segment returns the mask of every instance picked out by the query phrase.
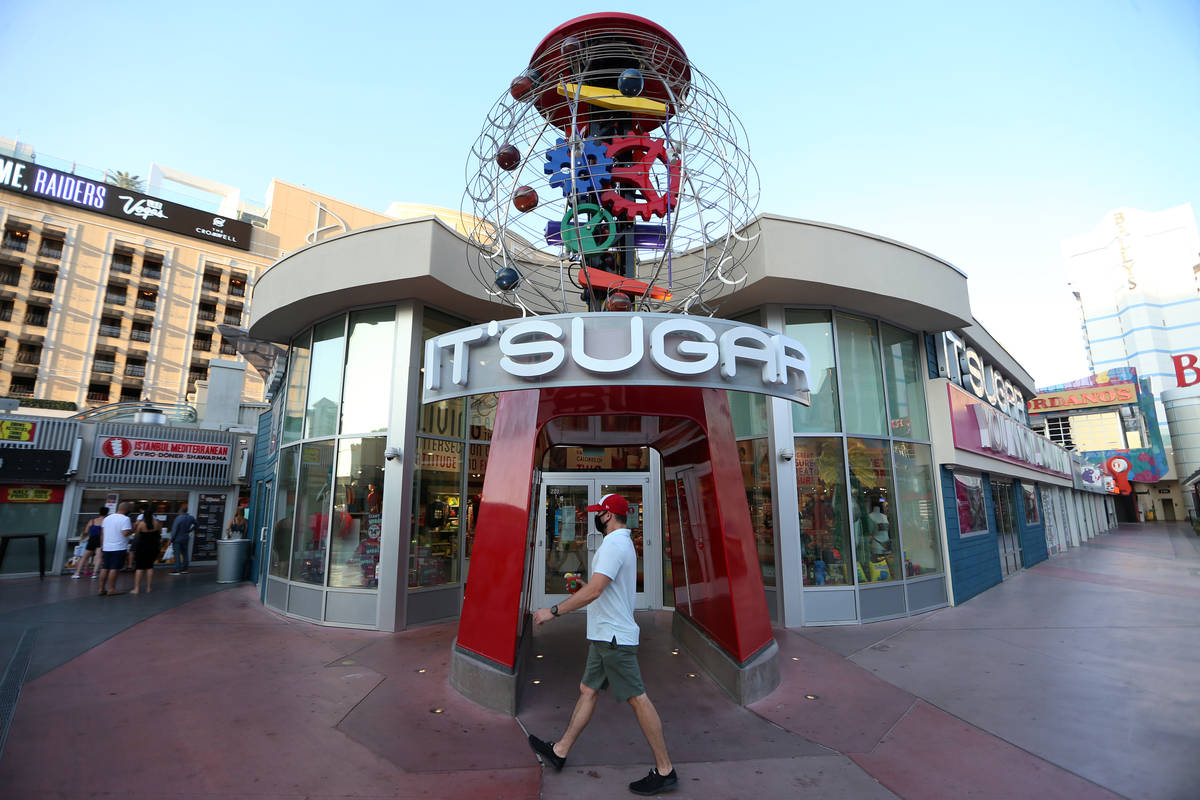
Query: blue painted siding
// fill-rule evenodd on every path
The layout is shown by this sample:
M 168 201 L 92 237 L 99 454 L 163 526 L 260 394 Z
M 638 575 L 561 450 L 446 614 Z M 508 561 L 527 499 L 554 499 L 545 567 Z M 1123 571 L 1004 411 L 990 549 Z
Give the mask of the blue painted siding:
M 1039 510 L 1039 523 L 1035 525 L 1028 525 L 1025 521 L 1023 490 L 1021 481 L 1014 481 L 1014 491 L 1023 493 L 1018 495 L 1020 507 L 1018 516 L 1023 562 L 1023 566 L 1027 568 L 1048 559 L 1046 540 L 1044 509 L 1040 493 L 1040 489 L 1035 483 L 1034 487 Z
M 941 474 L 949 554 L 955 604 L 959 604 L 995 585 L 1002 582 L 1002 575 L 997 538 L 994 532 L 996 527 L 988 474 L 983 474 L 983 489 L 989 529 L 989 533 L 963 538 L 959 536 L 959 522 L 956 496 L 952 472 L 942 467 Z

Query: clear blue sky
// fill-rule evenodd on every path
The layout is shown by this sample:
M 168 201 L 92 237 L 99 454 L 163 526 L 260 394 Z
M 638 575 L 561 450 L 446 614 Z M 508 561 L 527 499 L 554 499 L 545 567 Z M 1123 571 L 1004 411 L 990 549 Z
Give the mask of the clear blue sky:
M 1200 209 L 1200 4 L 1194 0 L 1092 0 L 1088 2 L 671 2 L 585 6 L 511 3 L 283 2 L 105 3 L 7 0 L 0 63 L 6 98 L 0 109 L 0 136 L 31 142 L 40 153 L 144 176 L 151 161 L 242 188 L 245 196 L 262 198 L 273 176 L 382 212 L 395 199 L 459 208 L 466 157 L 489 109 L 547 31 L 566 19 L 599 10 L 629 11 L 651 18 L 675 34 L 695 64 L 715 82 L 744 123 L 763 187 L 758 211 L 831 222 L 888 236 L 941 256 L 969 274 L 974 314 L 1043 385 L 1081 377 L 1085 370 L 1077 316 L 1067 297 L 1060 240 L 1089 231 L 1117 206 L 1158 210 L 1188 202 Z

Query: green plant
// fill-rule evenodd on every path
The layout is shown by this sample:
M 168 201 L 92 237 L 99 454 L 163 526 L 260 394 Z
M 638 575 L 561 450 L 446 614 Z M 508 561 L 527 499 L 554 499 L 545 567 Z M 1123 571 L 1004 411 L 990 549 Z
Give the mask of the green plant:
M 78 407 L 76 403 L 69 401 L 52 400 L 20 397 L 12 397 L 10 394 L 10 399 L 17 399 L 22 407 L 58 410 L 77 411 Z
M 143 191 L 144 183 L 140 177 L 124 171 L 107 170 L 105 173 L 105 181 L 118 187 L 135 191 Z

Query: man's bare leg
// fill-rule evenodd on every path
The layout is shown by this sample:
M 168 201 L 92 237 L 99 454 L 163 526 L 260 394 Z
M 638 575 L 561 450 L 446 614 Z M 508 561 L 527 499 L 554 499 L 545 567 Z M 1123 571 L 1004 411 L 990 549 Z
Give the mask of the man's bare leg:
M 656 767 L 660 775 L 668 775 L 673 768 L 666 746 L 661 720 L 654 706 L 645 693 L 629 699 L 629 702 L 635 713 L 638 722 L 654 756 Z
M 589 722 L 597 703 L 599 692 L 581 683 L 580 688 L 580 694 L 574 709 L 567 729 L 553 747 L 555 754 L 565 758 L 572 746 Z

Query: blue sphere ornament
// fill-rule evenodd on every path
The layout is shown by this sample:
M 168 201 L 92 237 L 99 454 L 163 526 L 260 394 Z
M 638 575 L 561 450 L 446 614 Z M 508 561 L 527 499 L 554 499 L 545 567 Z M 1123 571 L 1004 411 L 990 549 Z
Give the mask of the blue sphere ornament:
M 513 267 L 504 267 L 496 273 L 495 284 L 501 291 L 510 291 L 517 287 L 521 280 L 521 276 L 517 269 Z
M 641 71 L 635 68 L 629 68 L 620 73 L 618 78 L 617 85 L 621 94 L 627 97 L 634 97 L 642 94 L 644 87 L 644 79 Z

